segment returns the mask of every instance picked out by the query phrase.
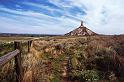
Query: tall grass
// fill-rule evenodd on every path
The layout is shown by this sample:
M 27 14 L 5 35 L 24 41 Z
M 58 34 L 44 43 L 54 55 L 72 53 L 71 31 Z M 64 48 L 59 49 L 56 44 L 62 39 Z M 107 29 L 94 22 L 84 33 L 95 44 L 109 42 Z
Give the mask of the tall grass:
M 15 82 L 16 80 L 15 64 L 15 63 L 14 58 L 8 62 L 0 67 L 0 82 Z M 2 56 L 14 50 L 14 42 L 1 42 L 0 45 L 0 56 Z M 28 54 L 28 47 L 27 43 L 23 42 L 22 44 L 21 42 L 21 50 L 22 54 L 21 52 L 22 60 L 22 65 L 24 62 L 26 54 Z M 24 70 L 24 65 L 23 68 Z

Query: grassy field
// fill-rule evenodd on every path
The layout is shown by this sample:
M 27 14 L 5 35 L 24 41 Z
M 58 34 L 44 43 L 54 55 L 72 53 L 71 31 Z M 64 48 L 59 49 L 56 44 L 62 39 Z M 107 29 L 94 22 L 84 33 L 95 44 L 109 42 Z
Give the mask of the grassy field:
M 0 56 L 1 56 L 5 54 L 14 50 L 14 41 L 18 41 L 22 43 L 22 46 L 26 48 L 26 46 L 24 46 L 28 43 L 26 43 L 27 41 L 37 39 L 37 37 L 0 37 Z
M 0 56 L 1 56 L 8 53 L 9 52 L 13 51 L 14 49 L 14 41 L 27 41 L 33 38 L 27 37 L 0 37 Z
M 4 42 L 13 41 L 24 41 L 29 40 L 34 38 L 30 37 L 0 37 L 0 42 Z
M 47 78 L 47 82 L 66 82 L 68 81 L 66 80 L 82 82 L 96 82 L 94 81 L 101 82 L 108 82 L 112 81 L 113 82 L 117 82 L 124 81 L 124 76 L 123 65 L 124 64 L 119 61 L 124 61 L 124 36 L 82 36 L 84 37 L 78 36 L 79 37 L 73 36 L 66 36 L 62 37 L 56 36 L 58 37 L 53 37 L 43 38 L 39 40 L 37 40 L 33 42 L 32 53 L 36 59 L 35 62 L 34 70 L 31 71 L 36 72 L 37 76 L 36 78 L 38 81 L 38 82 L 42 81 L 39 79 Z M 37 63 L 41 63 L 42 62 L 41 66 Z M 65 78 L 67 78 L 63 81 L 62 81 L 64 77 Z M 120 59 L 121 57 L 121 60 L 118 60 Z M 45 67 L 42 66 L 46 65 L 45 66 Z
M 28 53 L 28 45 L 27 41 L 37 38 L 35 37 L 36 38 L 28 37 L 0 37 L 0 56 L 2 56 L 14 50 L 14 41 L 18 41 L 21 42 L 21 53 L 22 51 L 21 55 L 22 53 L 22 57 L 24 60 L 24 55 Z M 0 71 L 0 82 L 4 82 L 8 81 L 11 82 L 15 82 L 15 75 L 16 77 L 15 72 L 15 68 L 14 70 L 15 66 L 14 68 L 15 65 L 14 62 L 14 57 L 13 59 L 5 64 L 6 65 L 1 66 Z
M 124 57 L 124 36 L 77 36 L 58 36 L 54 37 L 46 37 L 35 40 L 33 42 L 29 53 L 26 53 L 22 55 L 23 63 L 22 61 L 24 74 L 23 81 L 26 82 L 32 82 L 32 78 L 34 82 L 43 82 L 41 81 L 50 82 L 69 82 L 67 81 L 74 82 L 123 82 L 124 80 L 124 63 L 123 65 Z M 11 41 L 16 40 L 27 40 L 31 38 L 26 38 L 20 37 L 15 39 L 15 37 L 11 37 Z M 10 39 L 2 37 L 4 38 L 1 39 L 8 41 L 10 41 Z M 27 48 L 25 47 L 22 49 L 27 50 Z M 13 71 L 9 71 L 11 76 L 12 72 Z M 26 44 L 22 45 L 26 46 Z M 6 71 L 5 76 L 7 73 Z

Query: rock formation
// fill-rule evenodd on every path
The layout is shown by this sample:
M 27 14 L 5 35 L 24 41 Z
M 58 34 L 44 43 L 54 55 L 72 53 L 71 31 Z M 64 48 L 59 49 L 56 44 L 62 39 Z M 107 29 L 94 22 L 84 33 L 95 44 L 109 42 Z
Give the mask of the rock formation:
M 81 36 L 84 35 L 82 36 L 89 35 L 97 35 L 97 34 L 89 29 L 83 25 L 83 21 L 81 21 L 81 23 L 80 27 L 79 27 L 72 31 L 64 35 L 75 36 Z

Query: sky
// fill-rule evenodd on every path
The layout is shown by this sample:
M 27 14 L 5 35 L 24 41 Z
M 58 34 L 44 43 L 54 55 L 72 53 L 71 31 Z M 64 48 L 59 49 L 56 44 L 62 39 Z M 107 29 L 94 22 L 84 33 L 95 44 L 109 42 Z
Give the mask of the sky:
M 102 34 L 124 34 L 124 0 L 0 0 L 0 33 L 19 33 L 38 34 L 64 34 L 80 26 L 80 22 L 81 20 L 84 21 L 84 25 L 88 28 L 97 33 Z

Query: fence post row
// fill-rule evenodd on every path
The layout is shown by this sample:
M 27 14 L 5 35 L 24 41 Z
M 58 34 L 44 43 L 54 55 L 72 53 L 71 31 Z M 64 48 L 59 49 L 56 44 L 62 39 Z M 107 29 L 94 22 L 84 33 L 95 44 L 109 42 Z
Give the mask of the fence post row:
M 22 82 L 23 80 L 23 72 L 22 63 L 21 50 L 22 52 L 21 47 L 21 42 L 19 42 L 15 41 L 14 43 L 14 47 L 15 51 L 13 51 L 1 57 L 0 58 L 0 66 L 6 63 L 14 57 L 15 59 L 15 64 L 16 78 L 16 82 Z M 32 40 L 31 40 L 29 41 L 28 42 L 28 52 L 30 52 L 30 48 L 32 43 Z
M 21 43 L 19 42 L 14 42 L 14 45 L 15 49 L 16 49 L 20 50 L 20 54 L 19 52 L 15 57 L 15 63 L 16 77 L 16 82 L 22 82 L 23 76 L 22 78 L 23 74 L 22 68 L 21 55 Z

